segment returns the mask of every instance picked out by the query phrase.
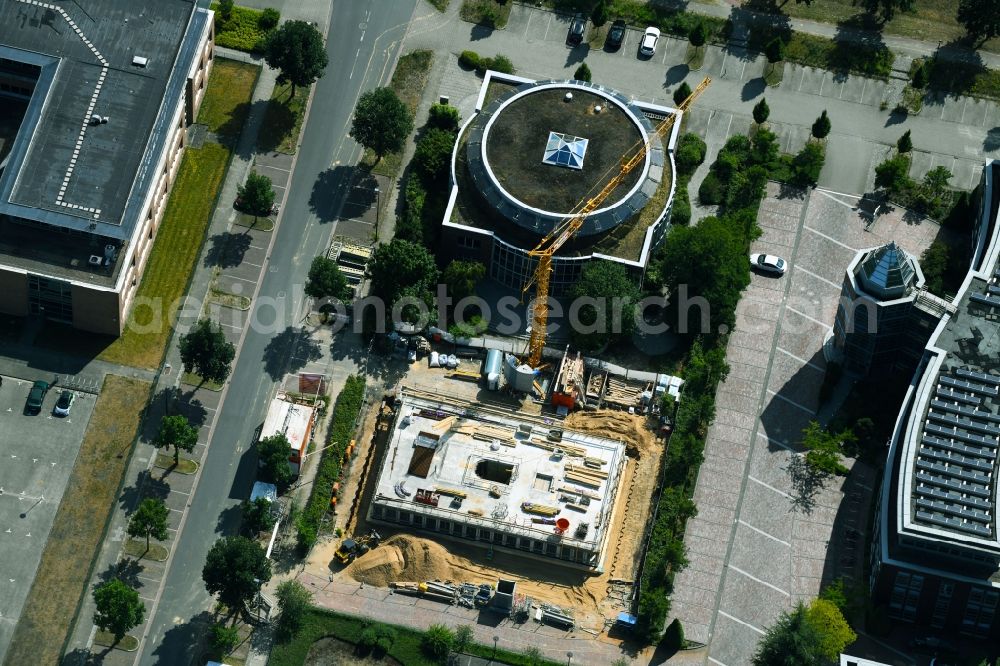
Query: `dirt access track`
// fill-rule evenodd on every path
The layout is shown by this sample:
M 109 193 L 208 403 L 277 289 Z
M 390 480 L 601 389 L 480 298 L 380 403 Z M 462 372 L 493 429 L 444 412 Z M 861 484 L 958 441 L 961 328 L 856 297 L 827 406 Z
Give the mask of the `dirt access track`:
M 380 525 L 376 528 L 386 539 L 380 547 L 359 558 L 347 568 L 332 563 L 339 539 L 324 542 L 314 547 L 304 570 L 317 576 L 338 578 L 342 581 L 355 581 L 386 588 L 391 581 L 416 581 L 437 580 L 495 584 L 497 577 L 518 581 L 518 591 L 538 601 L 557 605 L 573 612 L 579 626 L 596 631 L 604 628 L 604 620 L 626 609 L 632 586 L 611 581 L 633 581 L 637 575 L 643 541 L 652 508 L 651 499 L 658 478 L 663 445 L 646 425 L 645 418 L 621 412 L 604 410 L 571 414 L 564 422 L 567 429 L 624 441 L 627 448 L 626 468 L 613 515 L 612 537 L 605 553 L 604 573 L 599 575 L 558 565 L 558 561 L 545 561 L 498 549 L 492 561 L 486 560 L 486 547 L 433 535 L 424 536 Z M 367 507 L 362 505 L 354 525 L 354 533 L 365 534 L 369 528 L 363 517 Z M 373 423 L 361 440 L 370 445 L 374 427 Z

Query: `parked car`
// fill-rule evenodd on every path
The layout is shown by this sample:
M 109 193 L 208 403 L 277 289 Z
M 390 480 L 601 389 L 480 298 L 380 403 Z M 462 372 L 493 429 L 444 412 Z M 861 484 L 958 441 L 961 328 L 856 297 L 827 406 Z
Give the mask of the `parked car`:
M 25 410 L 25 414 L 39 414 L 45 397 L 50 387 L 50 383 L 43 381 L 36 381 L 32 386 L 26 401 Z
M 660 29 L 651 26 L 646 28 L 639 49 L 640 54 L 649 57 L 654 56 L 660 34 Z
M 577 14 L 571 21 L 566 41 L 568 45 L 573 46 L 579 45 L 583 40 L 586 31 L 587 19 L 581 14 Z
M 776 256 L 762 253 L 750 254 L 750 261 L 752 266 L 762 271 L 782 275 L 786 272 L 787 264 L 784 259 Z
M 617 19 L 613 23 L 608 33 L 605 43 L 605 49 L 615 51 L 620 48 L 625 38 L 627 26 L 625 21 L 621 19 Z
M 56 416 L 68 416 L 75 397 L 75 396 L 71 391 L 65 390 L 61 393 L 52 413 Z

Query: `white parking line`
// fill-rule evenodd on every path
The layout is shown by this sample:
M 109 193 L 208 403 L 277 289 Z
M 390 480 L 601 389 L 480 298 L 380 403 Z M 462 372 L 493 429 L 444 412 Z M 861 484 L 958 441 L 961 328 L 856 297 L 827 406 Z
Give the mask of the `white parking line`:
M 718 614 L 723 616 L 731 620 L 747 627 L 764 636 L 765 631 L 753 625 L 731 615 L 719 609 Z
M 280 171 L 287 173 L 291 173 L 290 169 L 285 169 L 280 167 L 269 165 L 257 163 L 254 165 L 258 168 L 265 168 Z
M 781 400 L 811 415 L 816 415 L 816 410 L 807 407 L 776 392 L 768 389 L 768 393 Z
M 728 568 L 754 581 L 772 589 L 789 597 L 791 596 L 790 593 L 778 587 L 756 577 L 738 568 L 729 563 Z
M 748 479 L 768 489 L 789 499 L 792 499 L 791 495 L 774 487 L 769 484 L 754 477 L 755 476 L 748 475 Z
M 249 265 L 255 267 L 260 268 L 263 266 L 260 264 L 255 264 L 255 263 L 244 260 L 245 261 L 242 261 L 240 265 Z
M 793 269 L 800 271 L 825 283 L 835 288 L 840 291 L 842 287 L 838 284 L 819 275 L 813 272 L 801 267 L 800 265 L 796 264 Z
M 788 451 L 794 455 L 804 455 L 792 447 L 784 441 L 769 437 L 763 433 L 759 432 L 758 431 L 757 435 L 763 438 L 770 443 L 774 444 Z
M 715 664 L 719 666 L 727 666 L 727 665 L 720 661 L 710 656 L 706 658 Z
M 857 208 L 856 206 L 842 201 L 833 196 L 829 193 L 825 191 L 819 191 L 819 193 L 837 203 L 840 205 L 847 207 L 853 210 Z
M 529 12 L 528 15 L 528 20 L 526 21 L 525 28 L 523 36 L 523 38 L 526 38 L 528 29 L 530 25 L 531 19 L 534 14 L 534 12 Z
M 776 346 L 775 350 L 784 354 L 798 361 L 804 365 L 812 368 L 822 373 L 826 372 L 823 368 L 786 350 L 780 347 Z
M 219 278 L 226 279 L 230 279 L 237 280 L 245 282 L 252 284 L 256 284 L 258 280 L 252 280 L 245 278 L 234 276 L 227 274 L 222 274 Z
M 547 20 L 545 32 L 543 36 L 543 41 L 547 40 L 547 36 L 551 23 L 552 17 L 552 13 L 548 14 L 548 20 Z
M 772 535 L 740 519 L 738 522 L 744 526 L 768 538 L 784 545 L 791 548 L 791 544 L 788 542 Z
M 860 99 L 859 98 L 859 103 L 863 103 L 864 96 L 866 89 L 867 81 L 867 77 L 866 77 L 864 78 L 863 79 L 863 87 Z
M 790 311 L 803 317 L 829 330 L 833 330 L 831 326 L 804 313 L 790 306 L 786 305 L 785 308 Z
M 803 227 L 811 232 L 853 252 L 857 252 L 857 248 L 854 248 L 845 244 L 840 241 L 809 226 L 805 225 Z

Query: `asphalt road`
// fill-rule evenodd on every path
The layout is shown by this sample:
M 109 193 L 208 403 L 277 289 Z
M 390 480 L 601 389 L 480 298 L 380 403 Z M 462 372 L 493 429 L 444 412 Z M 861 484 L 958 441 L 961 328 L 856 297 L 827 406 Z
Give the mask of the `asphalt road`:
M 335 2 L 330 16 L 327 49 L 330 63 L 325 76 L 319 81 L 299 151 L 298 159 L 270 260 L 255 306 L 258 310 L 239 353 L 211 441 L 196 494 L 192 498 L 188 519 L 175 547 L 163 593 L 151 623 L 151 630 L 136 663 L 187 664 L 194 659 L 204 614 L 213 604 L 199 576 L 208 550 L 218 537 L 236 532 L 239 502 L 248 496 L 254 473 L 253 452 L 247 451 L 254 427 L 262 421 L 275 385 L 265 371 L 265 350 L 276 333 L 300 319 L 303 306 L 302 287 L 309 264 L 320 248 L 326 247 L 335 229 L 335 217 L 360 150 L 347 136 L 351 114 L 359 94 L 386 81 L 416 0 L 387 2 Z

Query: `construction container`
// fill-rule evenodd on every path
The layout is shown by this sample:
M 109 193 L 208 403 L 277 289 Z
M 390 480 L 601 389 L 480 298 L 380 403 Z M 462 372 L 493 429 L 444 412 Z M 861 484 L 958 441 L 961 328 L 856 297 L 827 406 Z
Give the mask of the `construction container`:
M 503 354 L 500 350 L 492 349 L 487 352 L 483 368 L 483 376 L 486 381 L 486 386 L 488 390 L 495 391 L 499 389 L 499 380 L 502 369 Z

